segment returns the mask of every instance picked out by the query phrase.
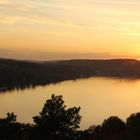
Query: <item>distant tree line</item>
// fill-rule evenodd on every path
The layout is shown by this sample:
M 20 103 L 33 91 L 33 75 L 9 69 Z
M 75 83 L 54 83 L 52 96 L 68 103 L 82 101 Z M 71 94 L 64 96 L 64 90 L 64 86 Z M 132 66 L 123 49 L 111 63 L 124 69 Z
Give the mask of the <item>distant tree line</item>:
M 74 79 L 90 77 L 95 76 L 105 76 L 127 78 L 140 78 L 140 61 L 128 59 L 104 60 L 79 60 L 59 61 L 41 62 L 21 61 L 6 59 L 0 59 L 0 91 L 4 92 L 4 91 L 8 90 L 17 89 L 33 88 L 37 86 L 38 85 L 45 85 L 51 83 L 55 83 L 60 81 L 69 80 L 74 80 Z
M 42 110 L 39 114 L 39 115 L 33 117 L 34 123 L 35 124 L 22 124 L 17 122 L 16 120 L 17 116 L 13 113 L 7 113 L 6 117 L 2 119 L 1 117 L 0 122 L 0 140 L 140 140 L 140 113 L 133 114 L 129 117 L 127 118 L 126 123 L 116 116 L 109 117 L 108 119 L 105 119 L 101 125 L 94 125 L 85 130 L 79 130 L 80 126 L 81 116 L 79 113 L 80 111 L 80 107 L 77 107 L 67 108 L 62 97 L 63 96 L 58 96 L 52 95 L 50 99 L 46 101 Z

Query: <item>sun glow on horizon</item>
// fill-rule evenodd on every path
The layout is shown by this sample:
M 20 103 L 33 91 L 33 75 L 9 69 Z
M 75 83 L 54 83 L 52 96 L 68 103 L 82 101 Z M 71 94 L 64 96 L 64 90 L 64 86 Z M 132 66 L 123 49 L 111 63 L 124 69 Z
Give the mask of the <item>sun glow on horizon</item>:
M 48 0 L 47 2 L 44 0 L 0 0 L 0 55 L 3 57 L 13 57 L 18 58 L 19 51 L 24 57 L 25 52 L 29 51 L 32 55 L 31 59 L 38 59 L 35 54 L 41 56 L 42 52 L 46 53 L 71 54 L 75 53 L 80 55 L 84 53 L 88 54 L 90 53 L 94 55 L 95 53 L 96 58 L 101 58 L 101 54 L 103 55 L 102 58 L 114 58 L 123 57 L 138 58 L 140 53 L 139 47 L 140 41 L 139 42 L 140 32 L 140 1 L 136 0 L 117 0 L 119 1 L 111 0 L 73 0 L 69 1 L 61 0 Z M 53 59 L 57 59 L 57 56 L 53 55 Z M 68 58 L 72 58 L 72 56 Z

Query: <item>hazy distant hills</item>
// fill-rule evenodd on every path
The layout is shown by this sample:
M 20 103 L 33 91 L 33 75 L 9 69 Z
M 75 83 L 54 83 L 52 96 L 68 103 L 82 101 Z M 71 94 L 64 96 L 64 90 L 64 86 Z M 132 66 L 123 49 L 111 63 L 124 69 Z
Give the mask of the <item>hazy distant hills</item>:
M 102 60 L 77 60 L 57 61 L 42 62 L 28 61 L 22 61 L 6 59 L 0 59 L 0 84 L 1 90 L 17 88 L 20 88 L 33 87 L 37 85 L 45 85 L 49 83 L 57 82 L 67 80 L 89 77 L 94 76 L 105 76 L 111 77 L 132 78 L 140 78 L 140 61 L 129 59 L 122 59 Z

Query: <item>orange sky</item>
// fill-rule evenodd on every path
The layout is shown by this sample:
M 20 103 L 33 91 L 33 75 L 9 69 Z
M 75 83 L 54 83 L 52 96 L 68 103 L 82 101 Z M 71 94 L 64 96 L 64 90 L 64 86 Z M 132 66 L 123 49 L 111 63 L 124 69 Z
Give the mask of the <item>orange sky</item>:
M 37 59 L 44 60 L 60 59 L 83 58 L 139 58 L 140 52 L 140 0 L 69 0 L 71 1 L 64 0 L 0 0 L 0 57 L 10 57 L 19 59 Z

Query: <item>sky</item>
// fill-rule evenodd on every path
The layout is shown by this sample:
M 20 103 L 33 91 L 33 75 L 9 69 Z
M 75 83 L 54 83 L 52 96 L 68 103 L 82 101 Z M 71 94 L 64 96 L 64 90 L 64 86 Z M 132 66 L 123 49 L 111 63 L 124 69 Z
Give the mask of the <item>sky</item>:
M 0 57 L 7 58 L 25 59 L 42 60 L 70 59 L 82 59 L 84 58 L 91 59 L 124 58 L 131 58 L 140 59 L 140 0 L 0 0 Z

